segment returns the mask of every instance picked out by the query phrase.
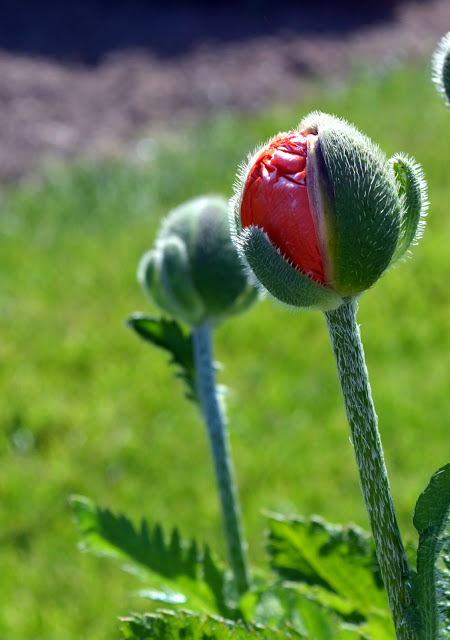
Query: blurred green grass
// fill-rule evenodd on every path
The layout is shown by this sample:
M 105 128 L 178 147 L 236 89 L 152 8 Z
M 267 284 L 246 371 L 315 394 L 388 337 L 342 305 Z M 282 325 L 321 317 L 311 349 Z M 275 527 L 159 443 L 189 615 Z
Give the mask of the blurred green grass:
M 4 191 L 1 216 L 0 323 L 0 422 L 2 428 L 0 478 L 0 635 L 20 639 L 118 638 L 116 616 L 147 606 L 129 594 L 138 583 L 106 562 L 80 554 L 66 498 L 74 492 L 88 495 L 104 506 L 180 528 L 185 537 L 195 536 L 223 555 L 218 508 L 205 434 L 196 409 L 183 399 L 181 383 L 174 379 L 165 354 L 138 341 L 123 324 L 133 310 L 153 311 L 135 283 L 135 270 L 140 256 L 152 244 L 160 219 L 171 207 L 199 193 L 217 192 L 229 196 L 237 164 L 262 140 L 294 126 L 309 110 L 319 108 L 346 118 L 379 143 L 388 156 L 403 150 L 422 162 L 429 184 L 431 205 L 426 233 L 411 259 L 397 266 L 360 300 L 359 318 L 394 497 L 405 536 L 412 538 L 411 515 L 415 500 L 433 471 L 449 459 L 448 415 L 450 230 L 450 118 L 431 85 L 427 67 L 361 74 L 350 87 L 314 87 L 299 105 L 274 108 L 257 116 L 237 117 L 221 114 L 201 126 L 160 140 L 140 143 L 140 160 L 57 167 L 34 182 Z M 353 522 L 367 526 L 334 365 L 323 318 L 319 313 L 289 313 L 267 300 L 242 317 L 221 326 L 216 333 L 216 356 L 224 365 L 219 381 L 229 386 L 228 411 L 231 438 L 252 562 L 264 565 L 264 509 L 308 515 L 318 512 L 331 521 Z

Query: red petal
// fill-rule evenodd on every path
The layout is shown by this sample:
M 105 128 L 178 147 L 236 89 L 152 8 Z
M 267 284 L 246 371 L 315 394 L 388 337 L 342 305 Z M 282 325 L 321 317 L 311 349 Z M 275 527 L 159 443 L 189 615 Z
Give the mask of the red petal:
M 245 186 L 241 206 L 241 222 L 244 227 L 255 225 L 264 229 L 273 245 L 279 249 L 299 270 L 308 275 L 321 284 L 325 284 L 323 263 L 320 255 L 316 233 L 310 209 L 306 183 L 306 157 L 307 153 L 306 134 L 296 132 L 292 132 L 272 142 L 260 155 L 250 170 Z

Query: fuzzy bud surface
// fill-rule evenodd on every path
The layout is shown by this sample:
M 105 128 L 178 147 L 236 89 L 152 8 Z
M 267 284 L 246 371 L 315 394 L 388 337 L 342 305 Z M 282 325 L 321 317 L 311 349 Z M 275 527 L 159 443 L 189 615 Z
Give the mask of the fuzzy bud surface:
M 165 312 L 194 326 L 207 322 L 215 323 L 233 314 L 243 311 L 257 299 L 257 291 L 245 273 L 236 250 L 231 240 L 228 222 L 228 209 L 226 200 L 218 196 L 201 196 L 185 203 L 176 208 L 164 219 L 154 248 L 144 254 L 138 268 L 138 280 L 149 297 Z

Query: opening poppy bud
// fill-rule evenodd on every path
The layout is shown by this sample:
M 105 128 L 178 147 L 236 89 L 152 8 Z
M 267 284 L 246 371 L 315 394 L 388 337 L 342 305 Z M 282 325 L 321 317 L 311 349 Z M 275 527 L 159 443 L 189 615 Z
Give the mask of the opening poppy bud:
M 230 237 L 226 200 L 217 196 L 203 196 L 187 202 L 174 209 L 164 220 L 154 248 L 143 255 L 138 268 L 138 279 L 145 291 L 162 310 L 194 326 L 207 322 L 216 322 L 232 314 L 245 310 L 257 298 L 257 291 L 246 275 Z
M 231 204 L 231 223 L 234 240 L 242 258 L 254 273 L 261 285 L 281 301 L 295 306 L 320 308 L 324 311 L 339 307 L 344 298 L 357 295 L 374 284 L 392 261 L 405 252 L 423 225 L 422 219 L 426 208 L 425 185 L 420 167 L 405 156 L 397 156 L 389 163 L 376 145 L 343 120 L 315 111 L 300 123 L 298 130 L 279 134 L 253 155 L 241 172 Z

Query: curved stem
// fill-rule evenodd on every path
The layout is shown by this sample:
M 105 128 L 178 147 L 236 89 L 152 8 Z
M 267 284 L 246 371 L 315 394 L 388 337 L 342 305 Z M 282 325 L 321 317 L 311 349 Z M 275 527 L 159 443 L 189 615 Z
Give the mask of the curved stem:
M 246 550 L 243 538 L 240 513 L 226 429 L 224 417 L 218 401 L 213 360 L 211 332 L 210 326 L 206 323 L 195 328 L 192 333 L 197 384 L 197 389 L 208 433 L 214 464 L 216 480 L 219 491 L 223 523 L 225 534 L 228 556 L 234 576 L 237 589 L 240 595 L 249 589 L 249 574 L 247 565 Z
M 369 518 L 378 559 L 398 640 L 415 640 L 415 634 L 407 623 L 405 613 L 407 608 L 413 606 L 407 587 L 409 569 L 401 537 L 391 494 L 377 422 L 377 418 L 373 403 L 359 330 L 356 320 L 357 303 L 353 300 L 349 300 L 336 310 L 325 313 L 326 320 L 335 357 L 360 478 L 360 484 Z

